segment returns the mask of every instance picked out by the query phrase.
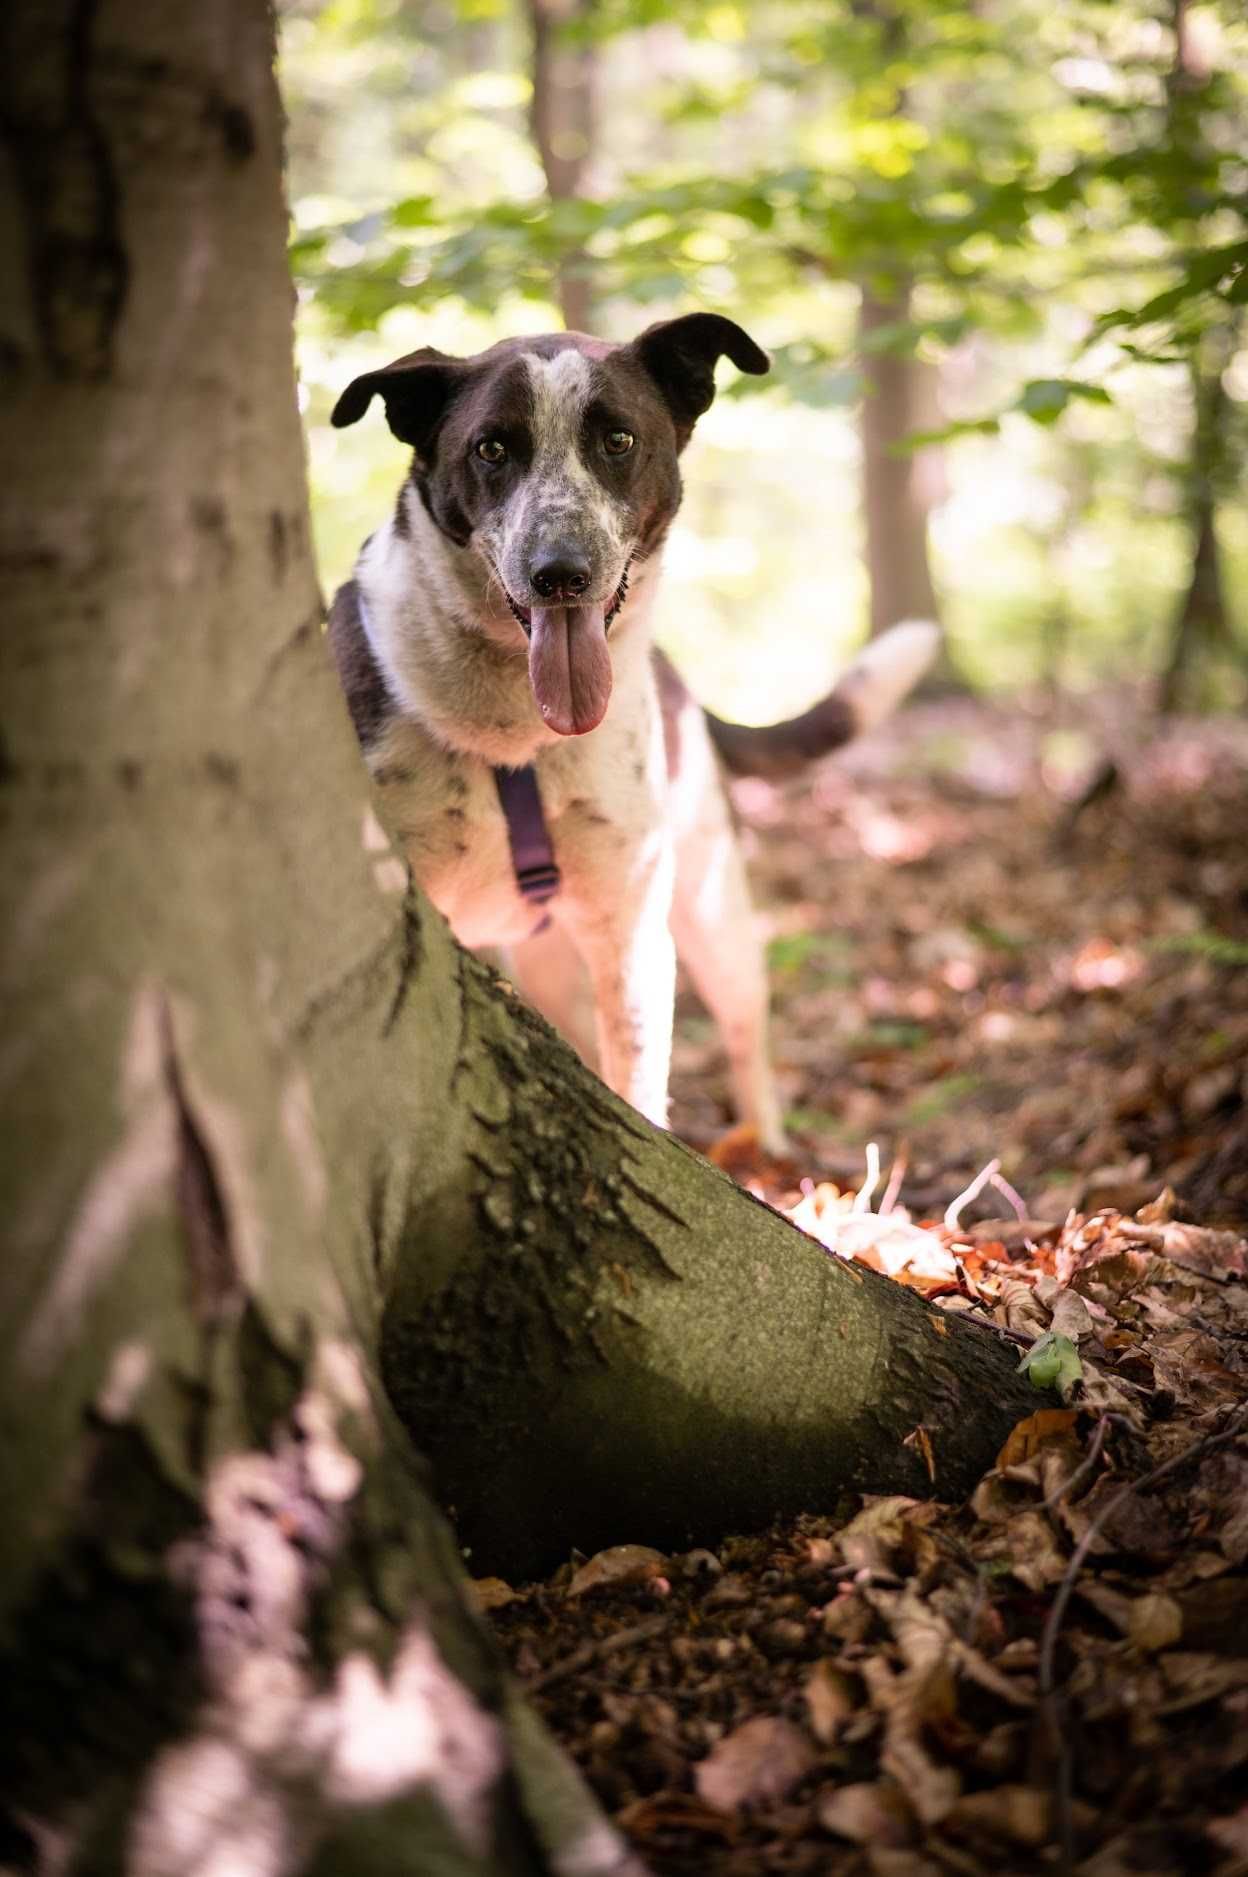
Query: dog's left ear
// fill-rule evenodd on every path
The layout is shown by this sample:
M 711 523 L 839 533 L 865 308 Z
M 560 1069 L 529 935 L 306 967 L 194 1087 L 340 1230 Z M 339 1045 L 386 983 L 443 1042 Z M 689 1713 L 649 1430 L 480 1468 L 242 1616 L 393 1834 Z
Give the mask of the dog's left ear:
M 375 393 L 383 399 L 390 428 L 398 439 L 410 445 L 422 458 L 426 458 L 450 402 L 466 380 L 470 369 L 469 362 L 442 353 L 433 348 L 423 348 L 354 379 L 341 394 L 330 417 L 334 427 L 346 427 L 358 421 L 365 413 Z
M 652 325 L 633 344 L 633 349 L 662 392 L 672 414 L 682 446 L 696 422 L 714 400 L 714 367 L 720 357 L 726 355 L 739 370 L 760 376 L 770 370 L 770 358 L 733 320 L 709 313 L 695 313 Z

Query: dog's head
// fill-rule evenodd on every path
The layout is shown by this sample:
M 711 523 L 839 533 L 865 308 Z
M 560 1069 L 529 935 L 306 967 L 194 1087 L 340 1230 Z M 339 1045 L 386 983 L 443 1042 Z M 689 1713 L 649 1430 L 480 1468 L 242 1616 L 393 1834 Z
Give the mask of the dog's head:
M 714 367 L 722 354 L 747 373 L 766 372 L 766 354 L 731 320 L 702 312 L 654 325 L 629 345 L 612 345 L 574 333 L 503 341 L 475 357 L 460 360 L 426 348 L 352 381 L 331 415 L 336 427 L 355 423 L 378 394 L 393 433 L 415 451 L 413 474 L 428 512 L 448 538 L 481 554 L 529 641 L 529 669 L 535 697 L 547 724 L 562 735 L 583 734 L 602 721 L 612 687 L 607 631 L 625 599 L 629 564 L 658 545 L 680 501 L 679 454 L 714 395 Z

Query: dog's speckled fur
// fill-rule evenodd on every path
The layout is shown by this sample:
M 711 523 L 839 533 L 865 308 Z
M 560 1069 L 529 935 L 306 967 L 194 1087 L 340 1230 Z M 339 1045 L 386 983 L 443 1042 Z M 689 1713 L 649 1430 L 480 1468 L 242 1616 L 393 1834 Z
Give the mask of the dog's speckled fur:
M 746 371 L 766 370 L 766 356 L 730 321 L 699 313 L 653 327 L 628 347 L 570 334 L 507 341 L 468 361 L 425 350 L 353 382 L 338 403 L 334 422 L 354 422 L 378 393 L 393 431 L 416 452 L 394 516 L 369 539 L 330 613 L 330 641 L 386 818 L 423 887 L 468 946 L 504 946 L 516 983 L 600 1069 L 607 1082 L 657 1123 L 665 1120 L 676 946 L 725 1036 L 742 1114 L 772 1151 L 784 1144 L 766 1048 L 767 995 L 763 958 L 708 723 L 671 668 L 651 654 L 649 627 L 663 539 L 680 500 L 679 453 L 713 394 L 714 362 L 724 352 Z M 530 683 L 525 619 L 541 601 L 532 573 L 545 559 L 572 551 L 586 570 L 586 599 L 607 612 L 628 591 L 610 626 L 611 697 L 604 719 L 587 735 L 559 735 L 542 719 Z M 820 734 L 798 729 L 802 755 L 818 754 L 891 708 L 928 663 L 935 629 L 908 625 L 876 642 L 823 707 Z M 543 933 L 517 887 L 491 766 L 535 764 L 562 883 Z M 603 439 L 624 432 L 634 440 L 624 455 L 607 454 Z M 740 732 L 729 754 L 750 766 L 750 732 Z M 482 463 L 481 440 L 505 446 L 499 465 Z M 771 762 L 786 743 L 780 726 L 766 733 Z M 710 725 L 729 746 L 735 727 Z

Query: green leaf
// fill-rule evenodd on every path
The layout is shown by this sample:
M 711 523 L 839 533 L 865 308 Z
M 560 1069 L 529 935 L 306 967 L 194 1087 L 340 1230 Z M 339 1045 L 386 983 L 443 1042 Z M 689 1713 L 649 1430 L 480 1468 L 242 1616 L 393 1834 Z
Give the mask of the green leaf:
M 1083 1376 L 1083 1368 L 1075 1343 L 1064 1335 L 1050 1331 L 1038 1339 L 1021 1357 L 1019 1367 L 1037 1390 L 1055 1389 L 1064 1403 L 1068 1400 Z
M 434 198 L 428 195 L 410 197 L 396 203 L 390 211 L 390 220 L 395 227 L 404 228 L 436 226 L 438 222 L 438 215 Z
M 1041 425 L 1054 424 L 1072 399 L 1108 404 L 1113 401 L 1102 387 L 1075 380 L 1051 378 L 1032 380 L 1024 386 L 1016 407 Z
M 912 432 L 897 444 L 890 446 L 890 454 L 897 456 L 906 456 L 921 448 L 941 444 L 971 435 L 994 435 L 999 431 L 1000 417 L 995 415 L 973 420 L 957 420 L 936 428 Z

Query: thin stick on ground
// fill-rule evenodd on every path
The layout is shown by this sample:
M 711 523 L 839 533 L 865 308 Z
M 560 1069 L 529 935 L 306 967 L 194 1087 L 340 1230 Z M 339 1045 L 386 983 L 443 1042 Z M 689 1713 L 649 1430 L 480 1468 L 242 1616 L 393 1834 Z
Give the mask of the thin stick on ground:
M 1041 1510 L 1050 1510 L 1071 1493 L 1074 1489 L 1095 1467 L 1099 1459 L 1109 1425 L 1110 1418 L 1108 1414 L 1102 1414 L 1099 1418 L 1088 1454 L 1066 1481 L 1056 1488 L 1042 1503 Z
M 999 1172 L 1000 1160 L 994 1157 L 970 1183 L 947 1207 L 943 1217 L 943 1223 L 948 1230 L 956 1232 L 959 1228 L 961 1212 Z
M 1064 1877 L 1076 1869 L 1076 1853 L 1071 1796 L 1071 1750 L 1054 1684 L 1055 1651 L 1065 1614 L 1081 1570 L 1093 1543 L 1114 1511 L 1125 1502 L 1129 1494 L 1146 1490 L 1207 1452 L 1228 1443 L 1248 1426 L 1248 1403 L 1233 1411 L 1225 1427 L 1191 1444 L 1138 1479 L 1127 1483 L 1107 1500 L 1089 1524 L 1074 1551 L 1058 1588 L 1043 1629 L 1038 1666 L 1038 1692 L 1056 1747 L 1054 1790 L 1060 1860 L 1058 1868 Z

